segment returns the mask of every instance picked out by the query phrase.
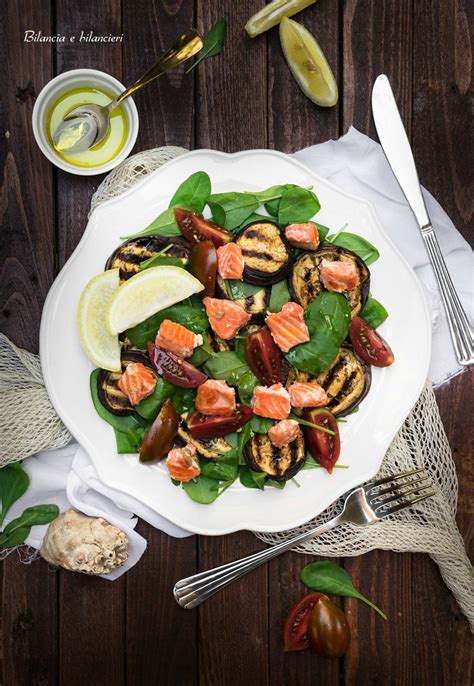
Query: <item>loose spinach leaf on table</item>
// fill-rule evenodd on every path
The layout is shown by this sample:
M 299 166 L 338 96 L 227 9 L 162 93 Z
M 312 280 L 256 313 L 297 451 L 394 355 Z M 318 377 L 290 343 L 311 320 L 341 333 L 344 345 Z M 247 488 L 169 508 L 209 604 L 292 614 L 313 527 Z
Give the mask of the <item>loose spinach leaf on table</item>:
M 345 596 L 355 597 L 367 604 L 379 614 L 383 619 L 387 619 L 386 615 L 375 605 L 358 591 L 355 589 L 347 572 L 342 568 L 329 561 L 319 561 L 314 563 L 309 564 L 302 568 L 300 575 L 301 581 L 311 590 L 324 593 L 328 595 Z
M 250 371 L 248 365 L 239 358 L 235 352 L 231 351 L 226 351 L 218 353 L 204 364 L 204 371 L 211 377 L 215 379 L 223 380 L 232 385 L 237 385 L 243 374 Z
M 278 215 L 278 220 L 280 224 L 285 225 L 296 223 L 303 223 L 310 220 L 320 209 L 320 203 L 313 191 L 300 187 L 286 189 L 282 195 L 279 206 Z
M 387 311 L 382 304 L 370 295 L 369 296 L 366 303 L 361 313 L 361 317 L 371 326 L 375 329 L 381 325 L 387 318 L 389 316 Z
M 3 467 L 0 471 L 0 499 L 1 503 L 0 516 L 0 526 L 1 526 L 9 509 L 26 491 L 29 485 L 29 478 L 27 474 L 18 463 Z
M 273 285 L 271 289 L 270 300 L 268 308 L 270 312 L 278 312 L 282 309 L 283 305 L 290 301 L 290 295 L 286 279 Z
M 356 254 L 368 265 L 372 264 L 379 258 L 380 254 L 376 247 L 364 238 L 358 235 L 344 231 L 332 237 L 330 235 L 326 240 L 333 244 L 350 250 Z
M 25 509 L 20 517 L 13 520 L 8 524 L 0 535 L 0 547 L 11 547 L 22 544 L 29 534 L 32 526 L 36 525 L 47 524 L 54 520 L 59 514 L 59 508 L 53 504 L 47 504 L 33 506 Z
M 203 47 L 196 60 L 187 71 L 186 73 L 188 73 L 198 65 L 202 61 L 210 57 L 218 55 L 222 52 L 226 36 L 227 22 L 226 18 L 220 18 L 211 28 L 204 38 L 203 43 Z
M 213 218 L 216 223 L 231 230 L 235 230 L 251 215 L 258 209 L 260 203 L 256 196 L 250 193 L 238 192 L 228 192 L 210 195 L 207 201 L 212 213 Z
M 168 307 L 132 328 L 127 330 L 126 334 L 132 344 L 138 348 L 146 349 L 148 342 L 154 340 L 161 323 L 166 319 L 181 324 L 195 333 L 202 334 L 209 328 L 208 318 L 202 305 L 193 304 L 189 305 L 182 303 Z

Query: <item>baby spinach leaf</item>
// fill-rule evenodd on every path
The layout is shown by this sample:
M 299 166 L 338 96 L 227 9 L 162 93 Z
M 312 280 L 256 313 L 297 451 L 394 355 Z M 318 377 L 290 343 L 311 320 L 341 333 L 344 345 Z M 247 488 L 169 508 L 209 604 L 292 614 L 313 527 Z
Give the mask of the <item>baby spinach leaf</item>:
M 222 52 L 226 36 L 227 22 L 226 18 L 222 18 L 214 24 L 206 35 L 203 41 L 203 47 L 197 59 L 187 71 L 186 73 L 188 73 L 198 65 L 202 61 L 210 57 L 218 55 Z
M 255 415 L 253 415 L 250 421 L 250 425 L 254 433 L 262 433 L 264 434 L 268 433 L 268 429 L 275 423 L 273 420 Z
M 225 282 L 226 289 L 229 296 L 232 300 L 235 300 L 248 297 L 254 295 L 258 292 L 262 290 L 262 286 L 258 286 L 235 279 L 226 279 Z
M 138 445 L 137 436 L 132 432 L 125 433 L 118 430 L 114 428 L 115 437 L 116 441 L 116 449 L 118 454 L 133 454 L 138 452 Z
M 195 333 L 203 333 L 209 328 L 209 323 L 204 308 L 195 304 L 189 305 L 181 303 L 168 307 L 132 328 L 127 330 L 126 334 L 133 345 L 142 349 L 146 349 L 148 342 L 154 340 L 157 332 L 162 322 L 167 319 L 184 326 Z
M 294 187 L 286 190 L 282 195 L 280 202 L 278 213 L 278 219 L 280 224 L 285 225 L 296 223 L 303 223 L 311 219 L 320 209 L 320 204 L 318 199 L 312 191 L 301 187 Z
M 294 366 L 298 369 L 314 375 L 320 374 L 328 368 L 336 357 L 340 346 L 331 339 L 320 337 L 314 337 L 309 341 L 293 348 L 286 354 L 286 358 L 290 364 Z
M 256 196 L 250 193 L 236 192 L 223 193 L 210 195 L 207 202 L 212 212 L 214 221 L 219 224 L 231 230 L 236 229 L 252 214 L 257 210 L 260 204 Z
M 361 317 L 375 329 L 381 325 L 387 318 L 389 316 L 387 311 L 382 304 L 370 295 L 369 296 L 366 303 L 361 313 Z
M 166 400 L 171 397 L 176 388 L 175 386 L 163 378 L 158 378 L 158 379 L 153 393 L 139 402 L 135 409 L 138 413 L 140 415 L 146 419 L 155 419 L 161 407 Z
M 240 469 L 239 476 L 240 483 L 244 486 L 248 488 L 257 488 L 264 491 L 264 484 L 266 476 L 264 472 L 257 472 L 252 470 L 246 466 L 242 466 Z
M 24 542 L 30 532 L 32 525 L 48 524 L 59 515 L 59 508 L 53 504 L 47 504 L 43 505 L 38 505 L 30 507 L 24 510 L 21 516 L 13 520 L 8 524 L 0 535 L 0 547 L 6 548 L 16 546 Z
M 186 483 L 183 483 L 183 488 L 187 495 L 194 501 L 201 504 L 209 504 L 215 501 L 219 496 L 222 491 L 219 490 L 219 483 L 216 483 L 215 479 L 202 475 L 196 478 L 196 479 Z
M 375 605 L 358 591 L 355 589 L 347 572 L 342 568 L 329 561 L 319 561 L 307 565 L 303 567 L 300 573 L 301 581 L 311 590 L 324 593 L 328 595 L 344 596 L 355 597 L 367 604 L 379 614 L 383 619 L 387 620 L 386 615 Z
M 195 389 L 191 389 L 181 388 L 175 387 L 172 397 L 172 403 L 176 411 L 180 415 L 189 412 L 191 412 L 195 410 L 194 402 L 196 395 Z
M 217 354 L 206 362 L 204 366 L 204 371 L 213 378 L 223 380 L 232 385 L 237 385 L 243 374 L 250 371 L 248 365 L 244 362 L 232 351 L 224 351 Z
M 239 397 L 241 402 L 246 405 L 250 406 L 252 398 L 254 387 L 259 383 L 257 377 L 250 370 L 243 373 L 240 378 L 237 385 Z
M 90 378 L 90 387 L 91 397 L 96 411 L 101 418 L 116 429 L 121 432 L 127 433 L 131 429 L 136 429 L 146 423 L 146 421 L 136 414 L 128 416 L 118 416 L 108 411 L 101 403 L 98 394 L 98 376 L 101 370 L 99 368 L 92 371 Z
M 220 481 L 233 481 L 237 478 L 239 467 L 238 450 L 236 448 L 222 456 L 214 459 L 204 461 L 201 468 L 201 475 Z
M 175 219 L 173 208 L 168 208 L 162 212 L 144 229 L 136 233 L 121 238 L 134 238 L 142 236 L 154 235 L 156 234 L 169 237 L 180 236 L 181 232 Z
M 334 244 L 352 251 L 356 254 L 368 265 L 372 264 L 379 258 L 380 254 L 376 247 L 364 238 L 355 234 L 354 234 L 345 231 L 333 237 L 329 236 L 328 241 Z
M 297 188 L 296 184 L 285 184 L 283 185 L 273 186 L 258 194 L 259 198 L 264 205 L 267 212 L 274 218 L 278 218 L 281 198 L 284 192 L 292 188 Z M 273 197 L 278 196 L 280 197 Z
M 326 226 L 323 225 L 318 222 L 317 221 L 317 225 L 320 242 L 323 242 L 326 238 L 329 233 L 330 229 Z
M 28 475 L 18 463 L 14 465 L 7 465 L 0 470 L 0 501 L 1 506 L 0 513 L 0 527 L 3 522 L 7 513 L 12 505 L 25 493 L 29 485 L 29 479 Z
M 285 487 L 287 482 L 285 481 L 279 481 L 274 479 L 268 478 L 265 481 L 265 486 L 276 488 L 282 491 Z M 293 477 L 292 482 L 293 480 L 296 484 L 296 480 Z
M 164 266 L 174 266 L 179 267 L 184 269 L 185 267 L 184 263 L 180 258 L 166 255 L 157 255 L 141 262 L 140 265 L 140 269 L 143 270 L 147 269 L 151 267 Z
M 271 289 L 270 300 L 268 308 L 270 312 L 278 312 L 282 309 L 283 305 L 290 301 L 290 295 L 286 279 L 273 285 Z
M 234 230 L 236 234 L 249 225 L 256 222 L 265 221 L 270 221 L 274 222 L 275 220 L 271 217 L 262 214 L 256 213 L 252 213 L 243 221 L 241 225 Z
M 178 188 L 170 201 L 169 208 L 181 207 L 187 209 L 192 209 L 198 212 L 202 212 L 206 204 L 206 201 L 211 192 L 211 183 L 209 175 L 203 171 L 197 171 L 188 177 Z

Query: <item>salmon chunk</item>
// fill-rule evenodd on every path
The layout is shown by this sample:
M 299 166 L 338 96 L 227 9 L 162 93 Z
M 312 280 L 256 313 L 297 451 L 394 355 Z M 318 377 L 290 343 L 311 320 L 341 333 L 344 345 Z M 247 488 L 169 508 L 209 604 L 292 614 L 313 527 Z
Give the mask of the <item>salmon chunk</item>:
M 305 222 L 307 223 L 296 224 L 292 224 L 286 227 L 285 232 L 285 236 L 292 246 L 308 250 L 316 250 L 320 244 L 319 234 L 317 226 L 314 222 Z
M 301 306 L 293 302 L 285 303 L 280 312 L 268 315 L 265 320 L 269 328 L 275 342 L 283 352 L 287 352 L 293 347 L 299 344 L 310 340 L 308 329 L 303 316 L 304 312 Z
M 142 400 L 150 395 L 154 390 L 156 386 L 156 377 L 146 366 L 141 363 L 131 363 L 127 365 L 126 369 L 118 381 L 118 385 L 120 389 L 128 398 L 131 404 L 135 406 Z
M 318 267 L 322 283 L 327 290 L 342 293 L 350 290 L 359 284 L 359 273 L 355 263 L 341 260 L 332 260 L 322 259 Z
M 252 406 L 254 414 L 273 419 L 286 419 L 291 409 L 290 398 L 288 391 L 279 383 L 268 387 L 262 386 L 256 386 L 253 393 Z
M 169 451 L 166 462 L 171 478 L 183 482 L 188 482 L 200 475 L 200 466 L 196 451 L 196 447 L 189 443 L 182 448 L 176 448 Z
M 155 345 L 164 350 L 172 352 L 183 358 L 192 355 L 195 347 L 202 344 L 203 340 L 201 334 L 196 334 L 180 324 L 165 319 L 161 324 L 155 340 Z
M 328 398 L 324 389 L 318 382 L 296 382 L 289 386 L 289 391 L 292 407 L 299 408 L 324 406 L 328 403 Z
M 197 390 L 197 395 L 195 401 L 195 406 L 198 411 L 206 415 L 215 415 L 228 416 L 232 414 L 236 407 L 235 394 L 235 389 L 228 386 L 226 382 L 222 380 L 217 380 L 209 379 L 199 386 Z
M 250 321 L 251 315 L 247 313 L 241 305 L 230 300 L 205 297 L 203 301 L 211 327 L 216 334 L 223 340 L 228 340 L 234 337 L 238 330 L 244 326 Z
M 273 445 L 279 448 L 283 448 L 296 439 L 299 433 L 299 425 L 297 421 L 292 419 L 285 419 L 272 426 L 268 431 L 268 436 Z
M 221 277 L 225 279 L 243 279 L 244 264 L 244 260 L 241 248 L 236 243 L 232 242 L 222 246 L 217 249 L 217 270 Z

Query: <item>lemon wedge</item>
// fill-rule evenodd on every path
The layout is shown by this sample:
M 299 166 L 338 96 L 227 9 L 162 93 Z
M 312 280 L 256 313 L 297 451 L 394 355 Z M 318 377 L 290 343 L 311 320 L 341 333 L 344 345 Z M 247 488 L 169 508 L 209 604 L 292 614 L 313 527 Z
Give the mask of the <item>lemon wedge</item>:
M 105 310 L 112 297 L 119 290 L 119 269 L 113 269 L 104 272 L 92 278 L 85 287 L 80 297 L 78 309 L 78 328 L 81 345 L 92 363 L 103 369 L 117 372 L 121 372 L 120 347 L 117 335 L 112 335 L 106 330 L 105 315 Z
M 290 69 L 298 84 L 307 97 L 319 106 L 328 107 L 334 106 L 338 100 L 338 89 L 334 76 L 321 48 L 312 34 L 303 26 L 295 21 L 284 17 L 280 24 L 280 39 L 283 51 Z
M 136 274 L 125 282 L 116 290 L 108 304 L 105 315 L 107 330 L 111 335 L 115 335 L 138 324 L 163 309 L 183 300 L 205 288 L 193 275 L 181 268 L 172 266 L 159 266 L 146 269 Z
M 248 35 L 253 38 L 275 26 L 281 21 L 283 17 L 288 17 L 297 13 L 316 2 L 316 0 L 274 0 L 264 6 L 261 10 L 252 16 L 245 25 L 245 29 Z

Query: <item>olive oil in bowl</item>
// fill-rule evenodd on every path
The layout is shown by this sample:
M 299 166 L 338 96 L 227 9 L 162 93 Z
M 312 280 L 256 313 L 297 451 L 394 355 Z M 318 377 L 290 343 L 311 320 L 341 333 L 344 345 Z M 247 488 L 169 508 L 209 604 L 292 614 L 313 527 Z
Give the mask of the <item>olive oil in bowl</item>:
M 55 150 L 56 154 L 68 163 L 78 167 L 85 167 L 90 168 L 99 167 L 108 163 L 118 155 L 124 146 L 128 136 L 128 124 L 127 117 L 121 105 L 113 110 L 110 119 L 110 128 L 104 140 L 96 146 L 82 152 L 74 153 L 65 153 Z M 53 149 L 53 135 L 65 116 L 75 108 L 88 103 L 94 103 L 100 105 L 107 105 L 115 96 L 108 92 L 91 87 L 82 87 L 65 92 L 52 106 L 48 114 L 47 123 L 47 131 L 50 144 Z

